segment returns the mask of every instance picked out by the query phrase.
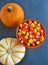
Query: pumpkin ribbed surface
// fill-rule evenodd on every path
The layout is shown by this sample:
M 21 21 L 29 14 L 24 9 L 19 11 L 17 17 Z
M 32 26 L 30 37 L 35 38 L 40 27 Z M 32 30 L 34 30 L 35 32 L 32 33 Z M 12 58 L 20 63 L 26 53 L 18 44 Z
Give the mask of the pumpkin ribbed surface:
M 17 40 L 18 39 L 12 38 L 5 38 L 1 40 L 0 43 L 0 62 L 5 65 L 14 65 L 20 62 L 21 61 L 25 54 L 25 47 L 19 44 Z

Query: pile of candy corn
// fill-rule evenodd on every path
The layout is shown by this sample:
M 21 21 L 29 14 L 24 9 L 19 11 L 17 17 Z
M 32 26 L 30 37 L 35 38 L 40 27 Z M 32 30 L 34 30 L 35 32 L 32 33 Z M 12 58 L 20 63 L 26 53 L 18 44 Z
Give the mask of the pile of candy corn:
M 18 38 L 21 44 L 23 44 L 27 46 L 36 46 L 40 44 L 42 43 L 40 42 L 43 42 L 45 38 L 44 37 L 44 31 L 42 25 L 40 24 L 41 23 L 35 20 L 29 20 L 27 21 L 26 21 L 19 25 L 18 34 Z

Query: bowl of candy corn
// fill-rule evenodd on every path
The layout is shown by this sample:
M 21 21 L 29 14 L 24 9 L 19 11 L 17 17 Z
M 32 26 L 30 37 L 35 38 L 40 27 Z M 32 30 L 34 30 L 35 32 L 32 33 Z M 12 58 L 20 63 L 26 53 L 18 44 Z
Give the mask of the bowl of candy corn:
M 16 33 L 17 38 L 20 44 L 21 44 L 27 48 L 36 48 L 42 45 L 46 37 L 46 31 L 44 26 L 40 21 L 33 19 L 26 19 L 28 20 L 24 20 L 24 22 L 20 24 L 17 28 Z

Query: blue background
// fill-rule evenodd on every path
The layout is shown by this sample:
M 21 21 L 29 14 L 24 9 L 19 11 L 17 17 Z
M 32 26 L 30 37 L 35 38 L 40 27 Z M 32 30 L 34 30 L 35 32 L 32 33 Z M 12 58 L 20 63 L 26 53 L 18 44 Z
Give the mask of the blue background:
M 5 4 L 9 2 L 14 2 L 19 4 L 20 5 L 21 5 L 25 12 L 25 19 L 30 18 L 34 18 L 40 20 L 44 25 L 46 29 L 46 39 L 43 45 L 35 49 L 26 49 L 26 54 L 23 60 L 19 63 L 16 65 L 48 65 L 48 0 L 0 0 L 0 8 Z M 0 20 L 0 39 L 1 39 L 5 37 L 15 37 L 16 28 L 8 28 L 4 26 L 1 22 Z M 0 65 L 2 65 L 1 63 Z

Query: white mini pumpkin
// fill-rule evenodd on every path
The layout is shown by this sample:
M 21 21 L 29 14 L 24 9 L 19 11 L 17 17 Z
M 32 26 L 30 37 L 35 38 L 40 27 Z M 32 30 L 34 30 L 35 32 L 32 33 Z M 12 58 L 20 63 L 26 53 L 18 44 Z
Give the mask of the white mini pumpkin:
M 12 38 L 5 38 L 1 40 L 0 43 L 0 62 L 4 64 L 5 65 L 14 65 L 20 62 L 23 58 L 25 54 L 25 47 L 19 44 L 17 40 L 18 39 Z

